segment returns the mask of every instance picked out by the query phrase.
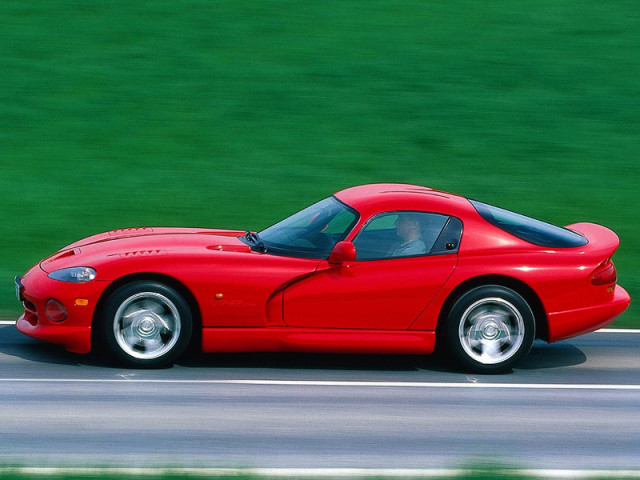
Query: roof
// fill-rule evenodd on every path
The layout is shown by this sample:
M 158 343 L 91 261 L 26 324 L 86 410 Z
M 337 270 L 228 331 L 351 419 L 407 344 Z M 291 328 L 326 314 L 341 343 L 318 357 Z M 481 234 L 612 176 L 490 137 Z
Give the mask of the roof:
M 461 196 L 426 187 L 406 184 L 373 184 L 357 186 L 345 189 L 334 194 L 338 199 L 351 206 L 363 214 L 372 214 L 380 211 L 411 210 L 427 211 L 454 215 L 474 211 L 473 207 L 467 199 Z

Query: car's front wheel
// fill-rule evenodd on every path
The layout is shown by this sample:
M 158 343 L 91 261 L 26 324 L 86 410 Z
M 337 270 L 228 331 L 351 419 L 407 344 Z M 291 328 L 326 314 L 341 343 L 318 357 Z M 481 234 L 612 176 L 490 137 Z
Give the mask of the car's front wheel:
M 149 281 L 136 281 L 122 286 L 113 292 L 108 299 L 102 317 L 102 332 L 107 348 L 119 361 L 128 366 L 154 368 L 170 365 L 183 353 L 189 342 L 192 332 L 192 315 L 188 304 L 182 296 L 172 288 L 162 283 Z
M 447 343 L 450 351 L 461 366 L 478 373 L 502 373 L 508 371 L 530 351 L 535 335 L 535 320 L 531 308 L 520 294 L 506 287 L 495 285 L 489 285 L 473 289 L 460 296 L 450 310 L 447 320 Z

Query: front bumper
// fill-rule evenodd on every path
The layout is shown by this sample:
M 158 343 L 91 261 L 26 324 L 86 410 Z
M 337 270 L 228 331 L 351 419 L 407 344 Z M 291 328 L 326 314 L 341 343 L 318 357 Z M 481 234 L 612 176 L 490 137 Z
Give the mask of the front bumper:
M 83 284 L 63 282 L 48 278 L 46 272 L 42 271 L 39 266 L 35 266 L 22 277 L 16 277 L 15 281 L 17 297 L 23 302 L 24 312 L 17 321 L 16 326 L 22 333 L 34 338 L 64 346 L 68 351 L 76 353 L 88 353 L 91 349 L 91 330 L 94 311 L 101 294 L 107 283 L 96 281 L 88 282 Z M 67 311 L 67 318 L 57 323 L 46 316 L 45 305 L 50 299 L 54 299 L 63 304 Z M 79 299 L 88 300 L 87 305 L 78 301 Z
M 19 331 L 31 337 L 48 342 L 64 346 L 66 350 L 76 353 L 89 353 L 91 350 L 91 327 L 73 327 L 57 325 L 34 325 L 24 317 L 28 314 L 23 314 L 17 321 L 16 326 Z
M 20 302 L 24 302 L 24 298 L 22 294 L 24 287 L 21 282 L 21 278 L 20 276 L 16 276 L 14 280 L 15 284 L 15 288 L 16 296 Z

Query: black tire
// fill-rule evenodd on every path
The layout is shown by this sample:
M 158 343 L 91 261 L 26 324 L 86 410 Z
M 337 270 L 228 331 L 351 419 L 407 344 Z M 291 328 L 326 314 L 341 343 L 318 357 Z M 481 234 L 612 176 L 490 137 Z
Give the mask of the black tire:
M 461 295 L 453 305 L 447 317 L 446 330 L 446 344 L 454 360 L 464 369 L 483 374 L 503 373 L 507 372 L 530 351 L 535 335 L 535 319 L 531 308 L 520 294 L 504 286 L 488 285 L 475 288 Z
M 101 317 L 101 333 L 108 351 L 120 362 L 127 366 L 141 368 L 158 368 L 171 365 L 184 351 L 188 345 L 192 334 L 193 326 L 192 314 L 188 304 L 178 292 L 165 284 L 153 281 L 136 281 L 120 287 L 109 296 Z

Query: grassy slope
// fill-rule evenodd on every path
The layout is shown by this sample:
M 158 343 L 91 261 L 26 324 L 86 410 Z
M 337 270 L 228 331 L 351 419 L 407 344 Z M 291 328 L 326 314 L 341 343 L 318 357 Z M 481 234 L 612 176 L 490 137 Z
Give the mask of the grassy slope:
M 587 220 L 602 223 L 617 231 L 623 241 L 616 257 L 620 282 L 636 297 L 640 292 L 640 220 L 637 212 L 640 139 L 640 20 L 636 0 L 615 2 L 615 7 L 597 0 L 577 3 L 533 0 L 513 2 L 348 1 L 330 2 L 168 0 L 99 2 L 6 0 L 0 3 L 0 138 L 2 166 L 0 184 L 0 311 L 12 317 L 20 308 L 13 295 L 12 277 L 55 249 L 90 233 L 128 226 L 171 225 L 260 228 L 338 188 L 366 182 L 395 181 L 423 184 L 471 196 L 559 224 Z M 634 305 L 615 325 L 640 327 L 640 307 Z

